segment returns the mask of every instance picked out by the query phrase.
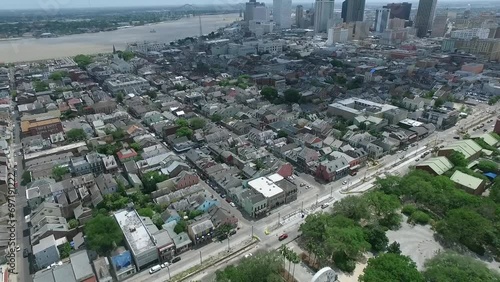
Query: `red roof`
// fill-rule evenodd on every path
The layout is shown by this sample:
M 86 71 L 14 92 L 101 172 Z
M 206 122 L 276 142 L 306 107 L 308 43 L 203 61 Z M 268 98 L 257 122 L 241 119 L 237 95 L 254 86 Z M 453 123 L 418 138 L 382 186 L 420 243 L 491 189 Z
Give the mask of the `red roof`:
M 136 157 L 138 155 L 135 151 L 134 149 L 130 148 L 131 149 L 121 150 L 118 153 L 117 151 L 117 155 L 120 160 Z

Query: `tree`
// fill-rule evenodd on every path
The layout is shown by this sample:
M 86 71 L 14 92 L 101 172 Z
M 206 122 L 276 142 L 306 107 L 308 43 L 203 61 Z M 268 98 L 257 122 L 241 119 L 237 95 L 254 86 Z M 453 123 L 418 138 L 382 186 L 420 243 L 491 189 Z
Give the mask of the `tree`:
M 106 255 L 110 253 L 114 248 L 116 246 L 121 244 L 123 240 L 123 234 L 120 228 L 115 219 L 111 217 L 102 214 L 98 214 L 87 222 L 84 229 L 87 241 L 91 249 L 97 252 L 102 255 Z
M 122 103 L 124 98 L 124 94 L 122 92 L 118 92 L 116 95 L 116 100 L 118 103 Z
M 157 92 L 158 91 L 152 91 L 148 90 L 146 93 L 146 95 L 150 97 L 152 99 L 156 99 L 158 95 Z
M 58 181 L 62 180 L 62 177 L 68 173 L 69 173 L 69 169 L 66 167 L 58 166 L 54 166 L 52 170 L 52 175 L 56 181 Z
M 189 126 L 194 130 L 200 129 L 205 127 L 206 123 L 206 121 L 202 118 L 201 118 L 196 117 L 189 120 Z
M 211 121 L 217 123 L 221 121 L 222 121 L 222 116 L 220 114 L 214 113 L 211 117 Z
M 279 130 L 277 134 L 278 139 L 279 138 L 288 137 L 288 133 L 286 131 L 280 130 Z
M 387 248 L 387 253 L 392 253 L 400 255 L 401 254 L 400 245 L 397 241 L 394 241 L 394 242 L 390 244 Z
M 61 81 L 63 77 L 66 77 L 67 75 L 67 73 L 63 71 L 55 71 L 57 72 L 53 72 L 49 77 L 49 79 L 56 81 Z
M 467 167 L 468 163 L 468 162 L 463 153 L 458 151 L 454 151 L 448 158 L 453 165 L 459 167 Z
M 169 178 L 165 175 L 157 171 L 151 171 L 144 174 L 143 173 L 142 181 L 144 189 L 144 193 L 148 194 L 154 191 L 156 191 L 156 184 L 164 181 L 168 179 Z
M 294 103 L 298 103 L 302 97 L 302 96 L 298 90 L 291 88 L 284 91 L 284 98 L 286 102 L 291 104 Z
M 58 247 L 60 255 L 60 258 L 63 259 L 69 257 L 70 253 L 71 255 L 72 248 L 69 242 L 67 242 Z
M 130 144 L 129 143 L 129 147 L 133 149 L 137 152 L 139 152 L 141 149 L 141 147 L 138 143 L 134 142 Z
M 411 214 L 410 219 L 414 222 L 418 224 L 422 224 L 423 225 L 428 224 L 430 220 L 430 216 L 426 213 L 422 211 L 418 210 Z
M 478 164 L 477 163 L 477 168 L 484 172 L 497 172 L 498 168 L 498 165 L 494 162 L 487 160 L 480 160 Z
M 333 206 L 333 213 L 336 214 L 342 215 L 353 220 L 358 221 L 364 218 L 366 219 L 370 216 L 367 203 L 364 197 L 351 196 L 347 196 L 338 202 Z
M 188 127 L 189 125 L 189 124 L 188 120 L 187 120 L 183 118 L 178 118 L 180 119 L 177 119 L 175 123 L 177 123 L 175 124 L 181 127 Z
M 49 84 L 47 82 L 43 81 L 40 81 L 38 80 L 33 82 L 33 87 L 36 93 L 37 92 L 41 92 L 49 90 Z
M 31 172 L 27 170 L 25 171 L 24 171 L 21 177 L 21 185 L 25 186 L 26 185 L 31 182 L 32 178 L 31 177 Z
M 72 229 L 76 228 L 80 225 L 79 224 L 78 220 L 74 219 L 72 219 L 68 221 L 69 228 Z
M 275 88 L 267 86 L 264 86 L 261 91 L 260 93 L 263 97 L 265 99 L 271 102 L 278 98 L 278 92 Z
M 383 218 L 395 212 L 394 211 L 399 208 L 401 204 L 399 200 L 396 196 L 392 195 L 388 195 L 378 191 L 368 193 L 366 197 L 368 204 L 373 210 L 377 216 Z
M 423 275 L 426 281 L 433 282 L 473 282 L 496 281 L 500 281 L 500 275 L 495 271 L 490 269 L 483 263 L 470 257 L 448 252 L 444 252 L 437 255 L 425 263 L 425 270 L 423 271 Z
M 437 232 L 443 235 L 443 237 L 447 240 L 455 242 L 459 242 L 478 254 L 484 254 L 485 250 L 485 246 L 488 241 L 491 240 L 491 235 L 494 234 L 494 229 L 491 222 L 486 219 L 476 212 L 466 208 L 458 208 L 460 209 L 455 209 L 448 212 L 443 220 L 439 221 L 436 227 Z
M 384 230 L 379 226 L 369 226 L 364 228 L 365 235 L 365 239 L 369 244 L 370 242 L 371 247 L 374 252 L 378 252 L 385 251 L 387 247 L 389 241 Z
M 74 57 L 74 61 L 77 63 L 80 68 L 84 68 L 90 64 L 92 63 L 92 58 L 89 56 L 80 54 Z
M 145 217 L 150 217 L 148 218 L 152 219 L 155 213 L 151 208 L 140 208 L 142 209 L 138 209 L 137 211 L 139 215 Z
M 135 56 L 134 52 L 130 51 L 123 51 L 121 54 L 122 59 L 126 61 L 130 61 L 131 59 L 135 57 Z
M 66 136 L 68 141 L 73 142 L 79 141 L 81 140 L 85 140 L 87 137 L 84 130 L 80 128 L 75 128 L 66 132 Z
M 185 136 L 189 138 L 189 139 L 191 138 L 193 134 L 193 130 L 187 127 L 180 127 L 176 132 L 177 137 L 181 137 Z
M 184 232 L 187 230 L 187 225 L 186 221 L 185 221 L 181 219 L 179 222 L 178 221 L 174 228 L 174 232 L 177 234 Z
M 280 269 L 282 266 L 283 258 L 277 251 L 271 251 L 270 252 L 258 253 L 241 261 L 237 266 L 231 265 L 221 270 L 217 270 L 215 281 L 218 282 L 273 282 L 283 281 L 283 279 L 280 275 Z
M 411 282 L 415 282 L 424 281 L 422 274 L 417 270 L 416 265 L 409 257 L 391 253 L 385 253 L 374 258 L 370 258 L 364 272 L 364 274 L 359 277 L 359 282 L 383 282 L 388 281 Z

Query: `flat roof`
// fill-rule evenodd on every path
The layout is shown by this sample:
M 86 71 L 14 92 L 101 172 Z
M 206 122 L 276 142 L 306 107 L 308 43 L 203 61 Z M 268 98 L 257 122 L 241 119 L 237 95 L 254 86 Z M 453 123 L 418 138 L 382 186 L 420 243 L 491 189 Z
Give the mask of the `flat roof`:
M 414 127 L 417 127 L 423 125 L 423 123 L 412 119 L 407 119 L 409 118 L 405 119 L 404 119 L 400 121 L 400 123 Z
M 114 216 L 119 225 L 122 230 L 134 256 L 136 256 L 141 253 L 146 252 L 152 248 L 155 248 L 155 245 L 151 238 L 151 236 L 144 224 L 135 210 L 122 210 L 114 213 Z
M 22 132 L 30 131 L 29 130 L 30 128 L 35 127 L 51 124 L 61 122 L 60 118 L 49 118 L 47 119 L 31 121 L 22 121 L 21 124 L 21 128 Z
M 453 168 L 453 164 L 445 157 L 444 156 L 441 156 L 437 157 L 428 159 L 421 163 L 416 166 L 417 167 L 425 166 L 429 166 L 436 174 L 441 175 L 445 172 Z
M 54 148 L 47 150 L 42 151 L 29 154 L 25 154 L 24 157 L 25 161 L 28 160 L 41 157 L 43 156 L 55 154 L 59 152 L 72 150 L 86 145 L 87 144 L 84 141 L 80 142 L 74 143 L 59 147 Z
M 452 176 L 450 178 L 452 181 L 462 186 L 464 186 L 471 189 L 476 190 L 483 181 L 482 179 L 466 174 L 458 170 L 456 170 Z
M 248 182 L 248 185 L 258 192 L 262 194 L 264 197 L 269 198 L 279 194 L 283 192 L 283 189 L 278 186 L 270 179 L 266 177 L 259 177 L 259 178 L 252 180 Z

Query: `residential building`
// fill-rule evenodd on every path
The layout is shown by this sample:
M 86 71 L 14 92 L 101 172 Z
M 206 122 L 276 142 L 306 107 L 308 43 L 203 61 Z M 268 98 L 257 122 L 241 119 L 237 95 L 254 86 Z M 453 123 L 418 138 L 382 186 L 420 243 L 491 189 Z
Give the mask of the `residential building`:
M 347 23 L 356 22 L 363 22 L 364 20 L 365 0 L 345 0 L 342 4 L 342 10 L 341 14 L 343 21 L 343 22 Z
M 471 194 L 478 195 L 480 195 L 485 191 L 486 181 L 483 179 L 472 176 L 462 172 L 460 170 L 456 170 L 450 178 L 450 180 L 454 182 L 458 188 L 462 189 Z
M 315 177 L 324 181 L 329 182 L 340 179 L 348 174 L 350 170 L 350 166 L 348 162 L 345 157 L 341 157 L 330 161 L 326 160 L 320 163 L 317 168 Z
M 291 28 L 291 18 L 292 0 L 273 0 L 273 19 L 277 26 L 281 28 L 282 29 L 287 29 Z
M 214 226 L 211 220 L 207 218 L 197 222 L 190 224 L 187 228 L 189 237 L 193 242 L 196 245 L 204 242 L 211 241 L 211 238 L 215 235 L 213 231 L 214 231 Z
M 118 186 L 117 182 L 116 181 L 112 176 L 111 174 L 100 174 L 95 178 L 95 182 L 97 186 L 103 195 L 111 194 L 117 192 Z
M 315 33 L 326 33 L 331 25 L 334 19 L 334 0 L 316 0 L 315 3 L 314 26 Z
M 150 87 L 149 82 L 145 79 L 141 77 L 130 74 L 114 74 L 109 78 L 105 80 L 104 86 L 114 95 L 120 92 L 125 94 L 134 93 L 141 93 L 143 89 Z
M 416 33 L 417 37 L 426 37 L 429 31 L 432 27 L 436 8 L 437 0 L 419 0 L 418 10 L 416 15 L 415 22 Z
M 130 148 L 128 149 L 123 149 L 118 152 L 117 151 L 117 156 L 121 163 L 127 162 L 128 160 L 132 160 L 139 155 L 137 153 L 134 149 Z
M 407 2 L 402 2 L 404 3 L 393 3 L 383 6 L 383 8 L 387 8 L 390 9 L 390 19 L 399 18 L 399 19 L 410 20 L 410 17 L 412 4 Z
M 251 180 L 247 183 L 248 187 L 252 189 L 257 193 L 262 195 L 266 202 L 264 206 L 265 209 L 270 210 L 277 207 L 290 202 L 296 200 L 297 196 L 297 189 L 296 185 L 292 183 L 288 180 L 284 178 L 279 174 L 275 173 L 266 177 L 259 177 L 255 179 Z M 242 205 L 250 209 L 250 214 L 258 215 L 258 211 L 252 209 L 256 205 L 247 203 Z M 252 194 L 250 194 L 250 198 L 245 201 L 259 203 L 262 201 L 259 201 L 260 197 L 254 198 Z
M 113 252 L 115 253 L 111 257 L 111 262 L 115 276 L 118 281 L 122 281 L 135 274 L 137 271 L 130 251 L 126 250 L 121 246 Z
M 39 243 L 33 246 L 32 252 L 35 259 L 36 267 L 38 269 L 42 269 L 60 260 L 60 256 L 59 251 L 57 247 L 56 241 L 53 235 L 47 237 L 40 240 Z
M 95 274 L 90 263 L 89 257 L 87 251 L 88 250 L 81 250 L 70 254 L 70 260 L 76 281 L 81 282 L 89 282 L 96 281 Z
M 378 9 L 376 10 L 375 27 L 375 31 L 381 33 L 385 31 L 388 27 L 389 21 L 390 9 L 382 8 L 383 9 Z
M 23 137 L 30 136 L 40 135 L 44 138 L 49 138 L 53 134 L 63 132 L 63 127 L 60 118 L 40 118 L 38 119 L 21 121 L 21 133 Z
M 398 107 L 387 104 L 381 104 L 366 100 L 357 98 L 348 98 L 329 105 L 328 108 L 328 114 L 332 115 L 341 116 L 348 120 L 353 120 L 357 116 L 368 114 L 369 115 L 377 117 L 383 117 L 384 113 L 391 110 L 397 109 Z
M 125 237 L 125 242 L 127 247 L 131 252 L 134 261 L 138 270 L 141 270 L 149 266 L 158 261 L 158 251 L 155 245 L 154 238 L 146 227 L 138 214 L 135 210 L 131 209 L 132 210 L 121 210 L 114 213 L 114 216 L 122 231 Z
M 69 262 L 64 262 L 55 266 L 41 270 L 37 272 L 33 275 L 33 282 L 93 282 L 97 281 L 91 265 L 89 259 L 88 254 L 86 250 L 82 250 L 71 254 L 70 253 Z
M 110 263 L 108 259 L 108 257 L 99 257 L 92 262 L 94 267 L 97 278 L 97 282 L 113 282 L 113 278 L 110 271 Z

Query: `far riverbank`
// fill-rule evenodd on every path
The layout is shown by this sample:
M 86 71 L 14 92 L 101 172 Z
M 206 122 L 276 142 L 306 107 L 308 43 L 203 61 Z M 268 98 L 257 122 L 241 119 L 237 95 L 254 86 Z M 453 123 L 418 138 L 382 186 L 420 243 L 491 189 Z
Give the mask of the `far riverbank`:
M 199 20 L 197 16 L 191 18 L 183 18 L 179 20 L 129 28 L 106 32 L 81 34 L 51 38 L 43 38 L 39 39 L 31 38 L 4 41 L 0 41 L 0 62 L 7 63 L 25 61 L 31 61 L 72 56 L 80 54 L 89 54 L 107 53 L 112 52 L 113 45 L 119 50 L 124 49 L 128 43 L 139 41 L 149 41 L 168 42 L 191 36 L 199 36 Z M 203 34 L 207 34 L 240 19 L 238 14 L 226 14 L 224 15 L 207 15 L 201 17 Z M 150 32 L 152 28 L 156 31 L 154 33 Z

